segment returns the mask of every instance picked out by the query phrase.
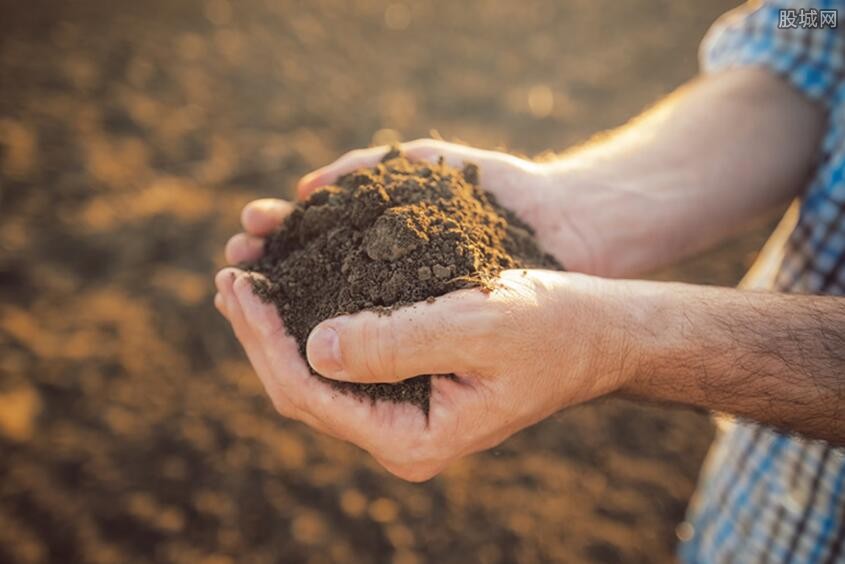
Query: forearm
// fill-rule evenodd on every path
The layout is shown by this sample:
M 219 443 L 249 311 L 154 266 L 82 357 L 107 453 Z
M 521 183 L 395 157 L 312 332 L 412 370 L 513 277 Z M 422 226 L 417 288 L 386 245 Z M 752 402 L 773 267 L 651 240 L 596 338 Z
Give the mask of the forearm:
M 633 328 L 629 333 L 632 342 L 628 376 L 623 391 L 634 396 L 691 405 L 724 412 L 811 437 L 845 445 L 845 302 L 844 298 L 779 294 L 650 282 L 619 282 L 614 284 L 629 284 Z
M 740 70 L 695 80 L 625 127 L 565 155 L 547 166 L 553 184 L 565 199 L 568 215 L 592 250 L 593 264 L 584 265 L 585 272 L 606 276 L 630 276 L 653 269 L 710 246 L 765 211 L 784 204 L 802 189 L 815 160 L 824 120 L 823 112 L 784 82 L 763 70 Z

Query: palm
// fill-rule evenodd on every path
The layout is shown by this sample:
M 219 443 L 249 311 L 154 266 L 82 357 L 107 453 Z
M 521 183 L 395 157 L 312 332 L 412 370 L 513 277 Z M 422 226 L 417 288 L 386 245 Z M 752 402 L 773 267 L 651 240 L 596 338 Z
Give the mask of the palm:
M 510 403 L 502 403 L 497 399 L 513 397 L 514 391 L 491 390 L 492 385 L 509 387 L 514 380 L 501 380 L 497 383 L 486 375 L 433 379 L 429 412 L 427 416 L 415 405 L 382 401 L 372 402 L 339 392 L 325 382 L 314 377 L 299 352 L 295 340 L 285 333 L 283 324 L 274 306 L 263 302 L 253 294 L 250 274 L 232 269 L 224 269 L 217 277 L 221 310 L 225 313 L 275 407 L 284 416 L 300 420 L 323 432 L 355 444 L 368 451 L 388 469 L 408 479 L 417 480 L 427 479 L 440 471 L 451 458 L 492 447 L 503 440 L 516 429 L 532 422 L 521 418 Z
M 575 225 L 574 218 L 583 214 L 569 213 L 576 199 L 553 185 L 553 179 L 545 165 L 500 152 L 483 150 L 437 140 L 423 139 L 403 144 L 401 150 L 411 160 L 435 161 L 441 157 L 450 165 L 460 168 L 468 161 L 479 166 L 482 187 L 495 195 L 501 204 L 513 211 L 534 229 L 542 246 L 571 270 L 585 272 L 593 269 L 593 257 L 589 256 L 588 245 Z M 341 175 L 359 168 L 376 166 L 387 150 L 384 146 L 349 152 L 333 163 L 306 176 L 298 185 L 298 196 L 304 199 L 319 187 L 335 181 Z

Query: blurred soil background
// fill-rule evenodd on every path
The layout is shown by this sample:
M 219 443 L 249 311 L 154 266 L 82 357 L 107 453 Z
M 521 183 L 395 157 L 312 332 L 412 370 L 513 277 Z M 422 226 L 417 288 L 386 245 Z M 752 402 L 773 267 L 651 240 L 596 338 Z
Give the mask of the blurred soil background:
M 430 131 L 486 148 L 504 147 L 528 155 L 564 148 L 625 120 L 695 74 L 697 44 L 710 23 L 736 1 L 654 0 L 441 1 L 426 3 L 254 0 L 0 1 L 0 562 L 184 563 L 275 562 L 671 562 L 676 532 L 714 429 L 706 414 L 608 400 L 569 410 L 485 453 L 462 461 L 428 484 L 414 485 L 392 478 L 358 450 L 276 416 L 226 324 L 212 308 L 212 277 L 243 204 L 256 197 L 289 195 L 297 177 L 355 147 L 428 135 Z M 658 277 L 730 285 L 737 282 L 766 236 L 764 227 Z

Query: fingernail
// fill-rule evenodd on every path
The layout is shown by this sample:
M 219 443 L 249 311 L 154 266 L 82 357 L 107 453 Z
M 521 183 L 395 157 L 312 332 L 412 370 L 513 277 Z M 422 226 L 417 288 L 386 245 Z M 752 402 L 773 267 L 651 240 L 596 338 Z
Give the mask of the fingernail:
M 324 375 L 336 374 L 342 371 L 343 368 L 341 358 L 340 346 L 338 334 L 333 328 L 326 326 L 322 326 L 316 328 L 310 335 L 307 342 L 306 351 L 309 362 L 314 369 Z

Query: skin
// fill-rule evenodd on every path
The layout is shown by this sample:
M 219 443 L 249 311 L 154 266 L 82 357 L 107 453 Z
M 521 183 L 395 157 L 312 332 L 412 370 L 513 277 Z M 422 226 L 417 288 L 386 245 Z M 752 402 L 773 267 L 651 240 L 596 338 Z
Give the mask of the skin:
M 443 157 L 454 166 L 469 160 L 479 165 L 483 185 L 536 229 L 539 242 L 572 270 L 566 273 L 536 270 L 503 272 L 494 292 L 463 290 L 383 316 L 365 312 L 324 321 L 311 333 L 307 346 L 308 364 L 325 377 L 354 382 L 395 382 L 419 374 L 456 373 L 458 380 L 435 378 L 428 420 L 416 407 L 383 402 L 373 404 L 338 393 L 312 377 L 272 305 L 262 304 L 251 292 L 250 275 L 230 266 L 217 274 L 215 305 L 229 321 L 279 413 L 368 450 L 386 469 L 407 480 L 428 480 L 457 458 L 488 448 L 562 408 L 613 392 L 723 411 L 838 444 L 845 444 L 845 379 L 845 303 L 840 298 L 801 296 L 621 279 L 664 265 L 714 244 L 771 207 L 782 205 L 799 193 L 813 165 L 825 118 L 824 112 L 776 78 L 758 70 L 742 70 L 694 81 L 633 122 L 553 161 L 538 163 L 503 154 L 432 140 L 417 140 L 401 147 L 412 160 Z M 256 200 L 242 210 L 243 231 L 225 246 L 230 265 L 260 257 L 263 238 L 283 223 L 293 204 L 280 200 Z M 387 149 L 382 147 L 352 152 L 301 179 L 297 194 L 302 198 L 346 172 L 376 163 Z

